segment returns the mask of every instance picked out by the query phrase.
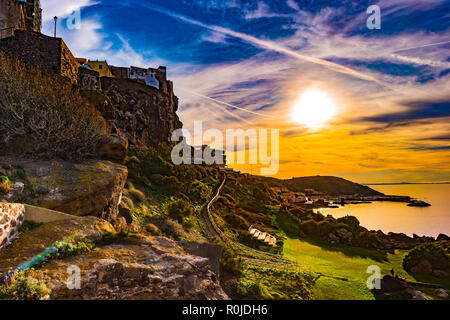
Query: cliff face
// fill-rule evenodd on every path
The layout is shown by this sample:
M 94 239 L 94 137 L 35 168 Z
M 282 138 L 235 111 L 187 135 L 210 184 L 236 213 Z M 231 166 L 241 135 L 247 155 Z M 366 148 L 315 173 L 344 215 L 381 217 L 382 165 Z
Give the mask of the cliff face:
M 82 87 L 82 95 L 98 109 L 107 122 L 110 128 L 111 134 L 117 134 L 126 138 L 130 147 L 136 147 L 140 148 L 144 147 L 153 146 L 161 142 L 170 142 L 171 133 L 178 128 L 182 128 L 182 124 L 179 119 L 176 113 L 178 106 L 178 100 L 171 90 L 167 93 L 163 91 L 128 79 L 112 78 L 100 78 L 101 91 L 91 90 Z

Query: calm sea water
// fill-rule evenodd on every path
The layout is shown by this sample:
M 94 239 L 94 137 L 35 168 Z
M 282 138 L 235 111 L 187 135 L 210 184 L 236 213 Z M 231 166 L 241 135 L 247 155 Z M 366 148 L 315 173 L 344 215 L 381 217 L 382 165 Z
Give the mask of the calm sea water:
M 443 184 L 437 185 L 424 184 L 422 185 L 394 185 L 370 186 L 374 189 L 388 195 L 398 195 L 409 196 L 430 203 L 431 207 L 422 208 L 418 207 L 408 207 L 405 203 L 385 202 L 375 202 L 368 204 L 346 205 L 346 207 L 321 209 L 320 211 L 325 215 L 330 214 L 337 218 L 347 215 L 356 216 L 363 226 L 371 230 L 376 230 L 380 229 L 384 232 L 402 232 L 411 236 L 414 233 L 419 235 L 436 236 L 440 233 L 444 233 L 450 236 L 450 184 Z

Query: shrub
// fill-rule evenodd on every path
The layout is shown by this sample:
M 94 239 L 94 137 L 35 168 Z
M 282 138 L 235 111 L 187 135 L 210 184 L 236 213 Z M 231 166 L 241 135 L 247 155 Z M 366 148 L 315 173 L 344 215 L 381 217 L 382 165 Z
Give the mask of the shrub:
M 347 216 L 342 217 L 337 219 L 338 224 L 339 223 L 342 223 L 346 225 L 351 228 L 352 231 L 355 231 L 359 229 L 360 223 L 358 219 L 356 217 L 347 215 Z
M 173 219 L 179 221 L 177 222 L 183 223 L 184 219 L 189 218 L 193 213 L 192 209 L 190 206 L 189 202 L 186 201 L 182 199 L 172 201 L 167 208 L 168 212 L 168 216 Z
M 244 229 L 246 230 L 249 228 L 250 224 L 242 217 L 238 215 L 234 214 L 230 214 L 226 216 L 225 219 L 229 224 L 236 228 Z
M 21 232 L 21 233 L 29 231 L 38 227 L 44 224 L 42 223 L 38 223 L 33 221 L 27 220 L 25 220 L 21 226 L 20 225 L 19 232 Z
M 231 247 L 227 246 L 222 243 L 223 250 L 220 262 L 221 268 L 233 274 L 239 274 L 242 266 L 242 259 L 238 253 L 233 249 Z
M 151 223 L 147 223 L 145 226 L 145 228 L 146 232 L 153 236 L 159 236 L 161 235 L 161 231 L 158 227 Z
M 0 194 L 8 194 L 11 188 L 9 182 L 7 181 L 2 181 L 4 182 L 0 182 Z
M 450 270 L 450 256 L 446 248 L 441 245 L 433 243 L 428 243 L 416 247 L 409 252 L 405 257 L 403 261 L 403 266 L 405 270 L 410 272 L 414 267 L 422 262 L 422 261 L 427 260 L 430 264 L 433 269 L 429 271 L 440 270 L 448 273 Z
M 141 202 L 145 201 L 146 197 L 144 193 L 141 191 L 137 189 L 132 186 L 131 186 L 129 190 L 128 189 L 129 194 L 133 199 L 134 201 Z
M 38 69 L 31 68 L 20 61 L 11 59 L 0 52 L 0 145 L 4 144 L 2 148 L 17 153 L 27 153 L 39 158 L 58 158 L 70 160 L 80 160 L 96 156 L 96 149 L 100 141 L 104 139 L 106 131 L 106 123 L 97 110 L 86 102 L 78 92 L 74 91 L 71 83 L 60 77 L 45 75 Z
M 0 299 L 23 300 L 42 300 L 48 297 L 51 292 L 42 281 L 34 279 L 33 277 L 29 276 L 22 272 L 16 275 L 6 284 L 0 286 Z

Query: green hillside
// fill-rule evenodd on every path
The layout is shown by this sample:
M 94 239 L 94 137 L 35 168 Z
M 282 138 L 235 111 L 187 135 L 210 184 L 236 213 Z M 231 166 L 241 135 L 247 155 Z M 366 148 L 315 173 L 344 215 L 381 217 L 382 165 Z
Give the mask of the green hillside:
M 301 177 L 283 180 L 272 178 L 264 178 L 269 185 L 275 187 L 284 187 L 296 192 L 303 192 L 307 189 L 314 189 L 329 195 L 335 196 L 349 194 L 376 195 L 383 195 L 383 194 L 368 187 L 338 177 L 326 176 L 311 176 L 309 177 Z

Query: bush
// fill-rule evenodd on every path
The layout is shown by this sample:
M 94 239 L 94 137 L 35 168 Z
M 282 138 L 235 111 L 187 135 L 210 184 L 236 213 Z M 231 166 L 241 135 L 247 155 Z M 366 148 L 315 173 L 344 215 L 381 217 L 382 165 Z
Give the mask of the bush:
M 51 292 L 42 281 L 34 279 L 33 277 L 25 275 L 23 272 L 16 275 L 6 284 L 0 286 L 0 299 L 23 300 L 42 300 L 48 297 Z
M 447 273 L 450 272 L 450 256 L 446 248 L 440 245 L 433 243 L 428 243 L 416 247 L 409 252 L 405 257 L 403 261 L 403 268 L 409 272 L 413 271 L 414 267 L 418 265 L 424 261 L 424 260 L 428 261 L 431 266 L 432 270 L 428 271 L 443 271 Z M 429 272 L 419 272 L 427 274 Z
M 159 236 L 161 235 L 161 231 L 158 227 L 151 223 L 147 223 L 145 226 L 145 228 L 146 232 L 153 236 Z
M 230 214 L 226 216 L 225 219 L 232 227 L 237 228 L 248 230 L 248 229 L 250 226 L 250 224 L 242 217 L 238 215 L 234 214 Z
M 38 223 L 33 221 L 27 220 L 26 219 L 20 227 L 19 230 L 20 234 L 21 233 L 29 231 L 38 227 L 44 224 L 42 223 Z
M 360 225 L 360 223 L 358 219 L 356 217 L 352 216 L 343 216 L 345 217 L 338 218 L 337 221 L 338 223 L 342 223 L 350 227 L 353 232 L 357 231 Z
M 168 212 L 168 216 L 173 219 L 179 221 L 177 222 L 183 223 L 183 221 L 191 216 L 192 216 L 193 212 L 191 207 L 190 206 L 189 202 L 186 201 L 182 199 L 172 201 L 167 208 Z
M 2 181 L 4 182 L 0 182 L 0 194 L 8 194 L 10 190 L 10 185 L 8 181 Z
M 0 148 L 16 153 L 27 153 L 39 158 L 59 158 L 69 160 L 80 160 L 95 157 L 98 143 L 104 139 L 106 132 L 106 123 L 97 110 L 83 99 L 78 92 L 74 91 L 71 83 L 60 77 L 44 75 L 39 69 L 34 69 L 17 60 L 7 58 L 4 54 L 0 53 Z
M 132 186 L 131 186 L 129 190 L 128 189 L 129 194 L 133 199 L 133 200 L 137 202 L 141 202 L 145 201 L 146 197 L 144 193 L 141 191 L 137 189 Z

